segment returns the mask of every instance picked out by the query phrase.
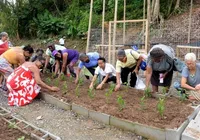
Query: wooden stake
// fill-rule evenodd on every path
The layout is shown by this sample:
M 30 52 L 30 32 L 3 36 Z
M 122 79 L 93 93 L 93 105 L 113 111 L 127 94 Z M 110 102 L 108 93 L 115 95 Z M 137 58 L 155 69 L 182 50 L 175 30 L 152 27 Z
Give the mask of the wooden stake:
M 87 40 L 86 53 L 88 53 L 89 49 L 90 36 L 91 30 L 92 14 L 93 6 L 93 0 L 91 0 L 90 7 L 90 15 L 89 20 L 88 31 Z
M 115 65 L 115 48 L 116 34 L 116 28 L 117 14 L 118 4 L 118 0 L 115 0 L 115 8 L 114 19 L 114 23 L 113 36 L 113 47 L 112 52 L 113 50 L 113 57 L 112 55 L 113 61 L 112 60 L 113 63 L 111 64 Z
M 111 21 L 109 21 L 109 40 L 108 53 L 108 62 L 111 63 Z
M 100 43 L 104 45 L 104 27 L 105 13 L 105 0 L 103 0 L 103 5 L 102 18 L 102 43 Z
M 124 22 L 123 25 L 123 44 L 125 44 L 125 35 L 126 23 Z M 126 20 L 126 0 L 124 0 L 124 18 L 123 16 L 124 21 Z
M 191 0 L 190 11 L 189 16 L 189 20 L 188 33 L 188 43 L 190 43 L 191 35 L 191 22 L 192 18 L 191 20 L 192 16 L 192 12 L 193 6 L 192 8 L 193 4 L 193 0 Z

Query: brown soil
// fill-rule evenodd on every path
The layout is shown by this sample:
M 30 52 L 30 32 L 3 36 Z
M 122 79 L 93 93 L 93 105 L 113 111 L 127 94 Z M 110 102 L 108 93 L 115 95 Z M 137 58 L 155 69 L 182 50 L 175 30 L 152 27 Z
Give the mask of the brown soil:
M 141 106 L 141 99 L 143 96 L 144 92 L 140 90 L 135 90 L 137 89 L 123 87 L 120 91 L 112 93 L 111 97 L 109 99 L 109 103 L 106 102 L 106 98 L 105 94 L 109 89 L 109 85 L 105 85 L 103 90 L 95 90 L 95 97 L 91 99 L 88 95 L 89 80 L 84 80 L 84 84 L 79 87 L 79 92 L 80 96 L 78 98 L 75 93 L 76 85 L 73 83 L 75 79 L 70 79 L 68 78 L 66 82 L 61 82 L 63 81 L 56 82 L 56 80 L 51 80 L 51 83 L 47 83 L 56 86 L 58 84 L 62 91 L 56 92 L 47 92 L 57 98 L 69 103 L 75 103 L 89 109 L 101 112 L 115 116 L 121 118 L 135 122 L 138 122 L 144 124 L 161 128 L 178 128 L 186 119 L 192 112 L 193 110 L 191 107 L 187 106 L 190 103 L 187 101 L 180 101 L 179 99 L 170 97 L 165 99 L 165 109 L 163 118 L 157 110 L 157 104 L 159 100 L 158 99 L 150 98 L 145 99 L 144 103 L 144 107 Z M 125 108 L 121 111 L 119 111 L 119 106 L 117 103 L 117 99 L 118 95 L 121 95 L 125 101 Z M 66 88 L 63 83 L 67 84 L 67 91 Z
M 25 140 L 34 140 L 28 136 L 27 136 L 23 133 L 17 129 L 13 128 L 9 128 L 9 124 L 6 122 L 1 118 L 0 119 L 0 139 L 3 140 L 15 140 L 22 137 L 23 136 L 25 136 Z

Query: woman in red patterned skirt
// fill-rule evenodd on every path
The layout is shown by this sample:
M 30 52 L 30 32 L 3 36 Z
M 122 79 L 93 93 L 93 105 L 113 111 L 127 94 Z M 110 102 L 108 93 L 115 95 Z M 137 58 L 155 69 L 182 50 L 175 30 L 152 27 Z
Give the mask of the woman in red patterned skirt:
M 7 82 L 7 86 L 9 91 L 8 100 L 8 104 L 12 106 L 16 105 L 17 106 L 22 106 L 31 103 L 31 102 L 38 94 L 41 88 L 40 87 L 40 86 L 44 88 L 48 89 L 52 91 L 59 91 L 59 88 L 57 87 L 53 87 L 49 86 L 42 81 L 40 77 L 40 68 L 42 68 L 43 67 L 45 63 L 45 59 L 41 57 L 40 57 L 34 62 L 26 62 L 21 65 L 21 66 L 14 70 L 14 72 L 8 77 Z

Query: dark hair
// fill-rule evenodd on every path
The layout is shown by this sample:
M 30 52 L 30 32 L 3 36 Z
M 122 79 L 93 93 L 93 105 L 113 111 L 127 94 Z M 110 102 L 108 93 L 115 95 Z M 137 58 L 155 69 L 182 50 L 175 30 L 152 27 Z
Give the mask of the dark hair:
M 57 51 L 61 54 L 61 58 L 60 58 L 55 55 L 55 60 L 62 60 L 63 58 L 63 54 L 61 50 L 59 50 Z
M 28 51 L 30 54 L 34 53 L 34 51 L 32 47 L 30 46 L 32 45 L 28 45 L 23 48 L 24 51 Z
M 36 60 L 40 61 L 44 67 L 46 59 L 44 57 L 40 56 L 38 56 Z M 42 61 L 43 61 L 43 62 L 42 63 Z
M 150 53 L 150 57 L 154 59 L 155 58 L 159 58 L 165 55 L 164 51 L 160 48 L 154 48 Z
M 101 57 L 97 59 L 99 60 L 97 61 L 102 60 L 105 64 L 106 61 L 104 57 Z
M 44 51 L 41 49 L 37 49 L 36 52 L 37 53 L 41 51 L 43 55 Z

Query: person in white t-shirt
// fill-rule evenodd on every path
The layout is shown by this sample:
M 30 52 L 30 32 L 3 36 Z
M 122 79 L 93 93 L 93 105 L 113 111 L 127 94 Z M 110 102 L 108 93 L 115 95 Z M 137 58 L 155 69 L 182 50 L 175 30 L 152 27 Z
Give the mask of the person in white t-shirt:
M 103 77 L 101 82 L 97 87 L 96 89 L 102 89 L 103 85 L 106 83 L 113 81 L 115 84 L 116 82 L 116 71 L 115 69 L 111 64 L 107 63 L 106 62 L 105 58 L 101 57 L 98 60 L 98 66 L 95 71 L 95 74 L 89 87 L 91 89 L 93 89 L 94 85 L 95 82 L 98 76 L 101 75 Z
M 61 46 L 65 46 L 65 37 L 63 37 L 59 39 L 59 43 Z

